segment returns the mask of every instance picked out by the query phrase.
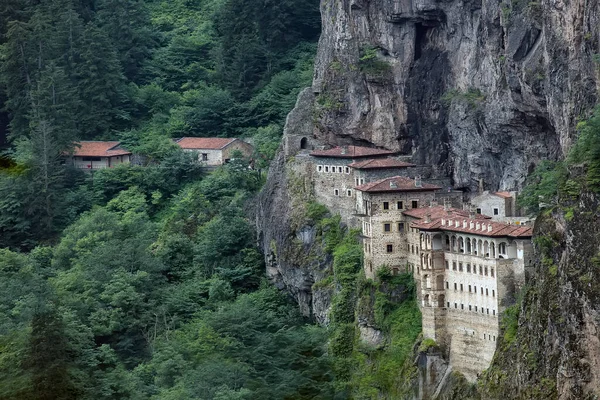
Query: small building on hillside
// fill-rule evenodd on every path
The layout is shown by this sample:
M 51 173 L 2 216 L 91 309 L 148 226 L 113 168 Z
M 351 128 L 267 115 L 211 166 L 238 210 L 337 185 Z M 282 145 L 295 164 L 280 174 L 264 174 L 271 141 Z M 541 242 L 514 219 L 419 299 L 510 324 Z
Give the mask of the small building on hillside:
M 408 267 L 408 257 L 409 253 L 407 236 L 409 232 L 408 220 L 401 211 L 427 206 L 435 200 L 435 192 L 439 191 L 441 187 L 421 182 L 420 178 L 412 179 L 400 176 L 396 176 L 357 186 L 355 207 L 357 215 L 361 221 L 362 230 L 365 274 L 369 278 L 375 278 L 376 271 L 386 264 L 394 273 L 407 271 Z
M 189 137 L 182 137 L 175 142 L 185 151 L 198 153 L 198 160 L 208 166 L 219 166 L 228 163 L 231 159 L 235 150 L 239 151 L 246 157 L 250 157 L 253 151 L 253 147 L 249 144 L 237 138 L 211 138 Z
M 121 147 L 120 142 L 116 141 L 82 141 L 76 143 L 72 156 L 67 160 L 72 163 L 74 167 L 90 171 L 99 169 L 110 168 L 123 163 L 130 163 L 132 154 L 131 152 Z
M 526 268 L 530 267 L 532 256 L 532 228 L 479 219 L 453 216 L 444 216 L 433 218 L 426 218 L 411 224 L 411 228 L 419 231 L 420 264 L 415 276 L 417 283 L 422 314 L 423 337 L 433 339 L 448 350 L 452 369 L 462 372 L 469 381 L 474 381 L 481 372 L 488 368 L 494 355 L 499 334 L 499 315 L 505 310 L 505 298 L 514 297 L 515 291 L 524 284 Z

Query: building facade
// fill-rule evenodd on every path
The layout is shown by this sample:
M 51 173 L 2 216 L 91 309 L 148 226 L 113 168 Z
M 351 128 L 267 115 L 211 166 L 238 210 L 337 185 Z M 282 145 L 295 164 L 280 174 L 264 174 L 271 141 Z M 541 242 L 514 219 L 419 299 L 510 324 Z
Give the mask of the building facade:
M 349 166 L 357 161 L 386 158 L 395 153 L 390 151 L 357 146 L 345 146 L 324 150 L 317 150 L 310 153 L 311 161 L 313 189 L 316 200 L 326 206 L 334 212 L 339 212 L 345 222 L 352 226 L 358 226 L 358 221 L 355 215 L 355 208 L 356 196 L 354 188 L 356 186 L 354 170 Z
M 123 163 L 130 163 L 132 153 L 120 146 L 120 142 L 116 141 L 82 141 L 76 143 L 72 155 L 68 158 L 68 162 L 72 164 L 76 168 L 91 171 L 99 169 L 110 168 Z
M 532 227 L 512 225 L 487 220 L 450 216 L 438 218 L 428 218 L 412 223 L 411 227 L 419 231 L 419 267 L 415 276 L 420 293 L 419 299 L 423 318 L 423 336 L 432 339 L 448 349 L 451 365 L 473 382 L 479 373 L 489 366 L 493 357 L 499 332 L 499 316 L 504 310 L 503 298 L 514 295 L 515 290 L 524 284 L 526 270 L 531 263 L 532 251 L 531 239 Z
M 176 140 L 176 144 L 180 146 L 185 152 L 194 152 L 198 154 L 198 161 L 209 167 L 214 167 L 222 165 L 229 162 L 234 152 L 239 151 L 246 157 L 251 157 L 254 148 L 249 144 L 239 139 L 233 138 L 209 138 L 185 137 Z
M 362 231 L 364 258 L 364 270 L 367 277 L 373 279 L 380 268 L 386 264 L 394 273 L 407 271 L 410 254 L 407 237 L 410 233 L 407 218 L 403 215 L 402 211 L 428 206 L 435 198 L 435 192 L 441 189 L 440 187 L 422 182 L 418 179 L 396 176 L 361 185 L 356 187 L 356 212 L 360 219 Z

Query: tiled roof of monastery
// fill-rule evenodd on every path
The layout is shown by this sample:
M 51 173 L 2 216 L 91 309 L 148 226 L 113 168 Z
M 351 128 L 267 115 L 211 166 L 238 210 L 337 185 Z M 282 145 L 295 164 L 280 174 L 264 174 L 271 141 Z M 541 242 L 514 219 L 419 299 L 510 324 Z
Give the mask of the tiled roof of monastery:
M 408 210 L 402 212 L 403 214 L 414 218 L 423 219 L 428 216 L 433 220 L 443 218 L 469 218 L 469 212 L 465 210 L 461 209 L 453 208 L 446 208 L 443 206 L 429 206 L 431 207 L 416 208 Z M 492 218 L 482 214 L 476 214 L 474 219 L 483 220 Z
M 418 187 L 415 180 L 400 176 L 387 178 L 365 184 L 355 187 L 356 190 L 373 193 L 376 192 L 394 192 L 417 191 L 433 191 L 441 189 L 441 187 L 426 183 L 422 183 Z
M 186 149 L 200 149 L 215 150 L 222 149 L 236 140 L 236 138 L 211 138 L 189 137 L 184 137 L 175 141 L 181 148 Z
M 74 156 L 83 157 L 107 157 L 125 155 L 133 154 L 125 149 L 119 147 L 120 142 L 116 141 L 82 141 L 76 143 L 73 154 Z
M 489 237 L 503 237 L 528 238 L 532 236 L 533 231 L 533 227 L 529 226 L 516 225 L 512 225 L 499 222 L 475 220 L 476 219 L 450 217 L 446 218 L 432 218 L 429 220 L 422 220 L 412 223 L 410 226 L 424 230 L 440 230 L 472 234 Z
M 392 151 L 386 150 L 367 147 L 357 146 L 344 146 L 342 147 L 336 147 L 331 149 L 325 150 L 316 150 L 310 153 L 311 156 L 318 157 L 343 158 L 357 158 L 379 156 L 391 155 L 397 153 Z
M 404 168 L 416 166 L 414 164 L 408 163 L 388 157 L 383 159 L 370 159 L 354 162 L 351 164 L 348 166 L 355 169 L 387 169 Z

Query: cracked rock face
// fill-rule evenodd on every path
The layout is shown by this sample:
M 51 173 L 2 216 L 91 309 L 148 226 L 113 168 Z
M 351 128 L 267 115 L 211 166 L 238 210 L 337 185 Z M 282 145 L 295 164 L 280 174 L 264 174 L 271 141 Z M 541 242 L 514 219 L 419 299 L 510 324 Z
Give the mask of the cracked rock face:
M 323 0 L 321 6 L 323 29 L 316 61 L 314 85 L 318 115 L 316 137 L 329 144 L 371 144 L 412 154 L 414 162 L 436 166 L 438 176 L 451 176 L 455 186 L 474 190 L 482 179 L 486 189 L 499 190 L 519 189 L 527 173 L 540 159 L 561 157 L 568 149 L 574 136 L 577 119 L 585 115 L 596 102 L 598 65 L 592 59 L 598 51 L 600 16 L 597 0 L 552 1 L 530 2 L 517 0 L 500 2 L 442 0 Z

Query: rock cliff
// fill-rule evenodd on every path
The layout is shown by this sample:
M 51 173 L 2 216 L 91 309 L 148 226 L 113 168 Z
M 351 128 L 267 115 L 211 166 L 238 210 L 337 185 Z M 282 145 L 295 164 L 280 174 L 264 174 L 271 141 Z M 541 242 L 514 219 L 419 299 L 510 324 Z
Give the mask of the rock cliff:
M 597 0 L 588 1 L 578 0 L 530 2 L 524 0 L 498 1 L 465 0 L 323 0 L 321 5 L 323 28 L 315 69 L 314 89 L 317 94 L 318 117 L 315 135 L 327 143 L 351 142 L 372 144 L 412 154 L 414 162 L 436 166 L 438 174 L 452 177 L 455 187 L 475 189 L 482 179 L 486 189 L 511 189 L 519 187 L 531 166 L 540 159 L 560 157 L 571 142 L 578 117 L 584 115 L 597 100 L 598 65 L 592 60 L 598 51 L 600 12 Z

